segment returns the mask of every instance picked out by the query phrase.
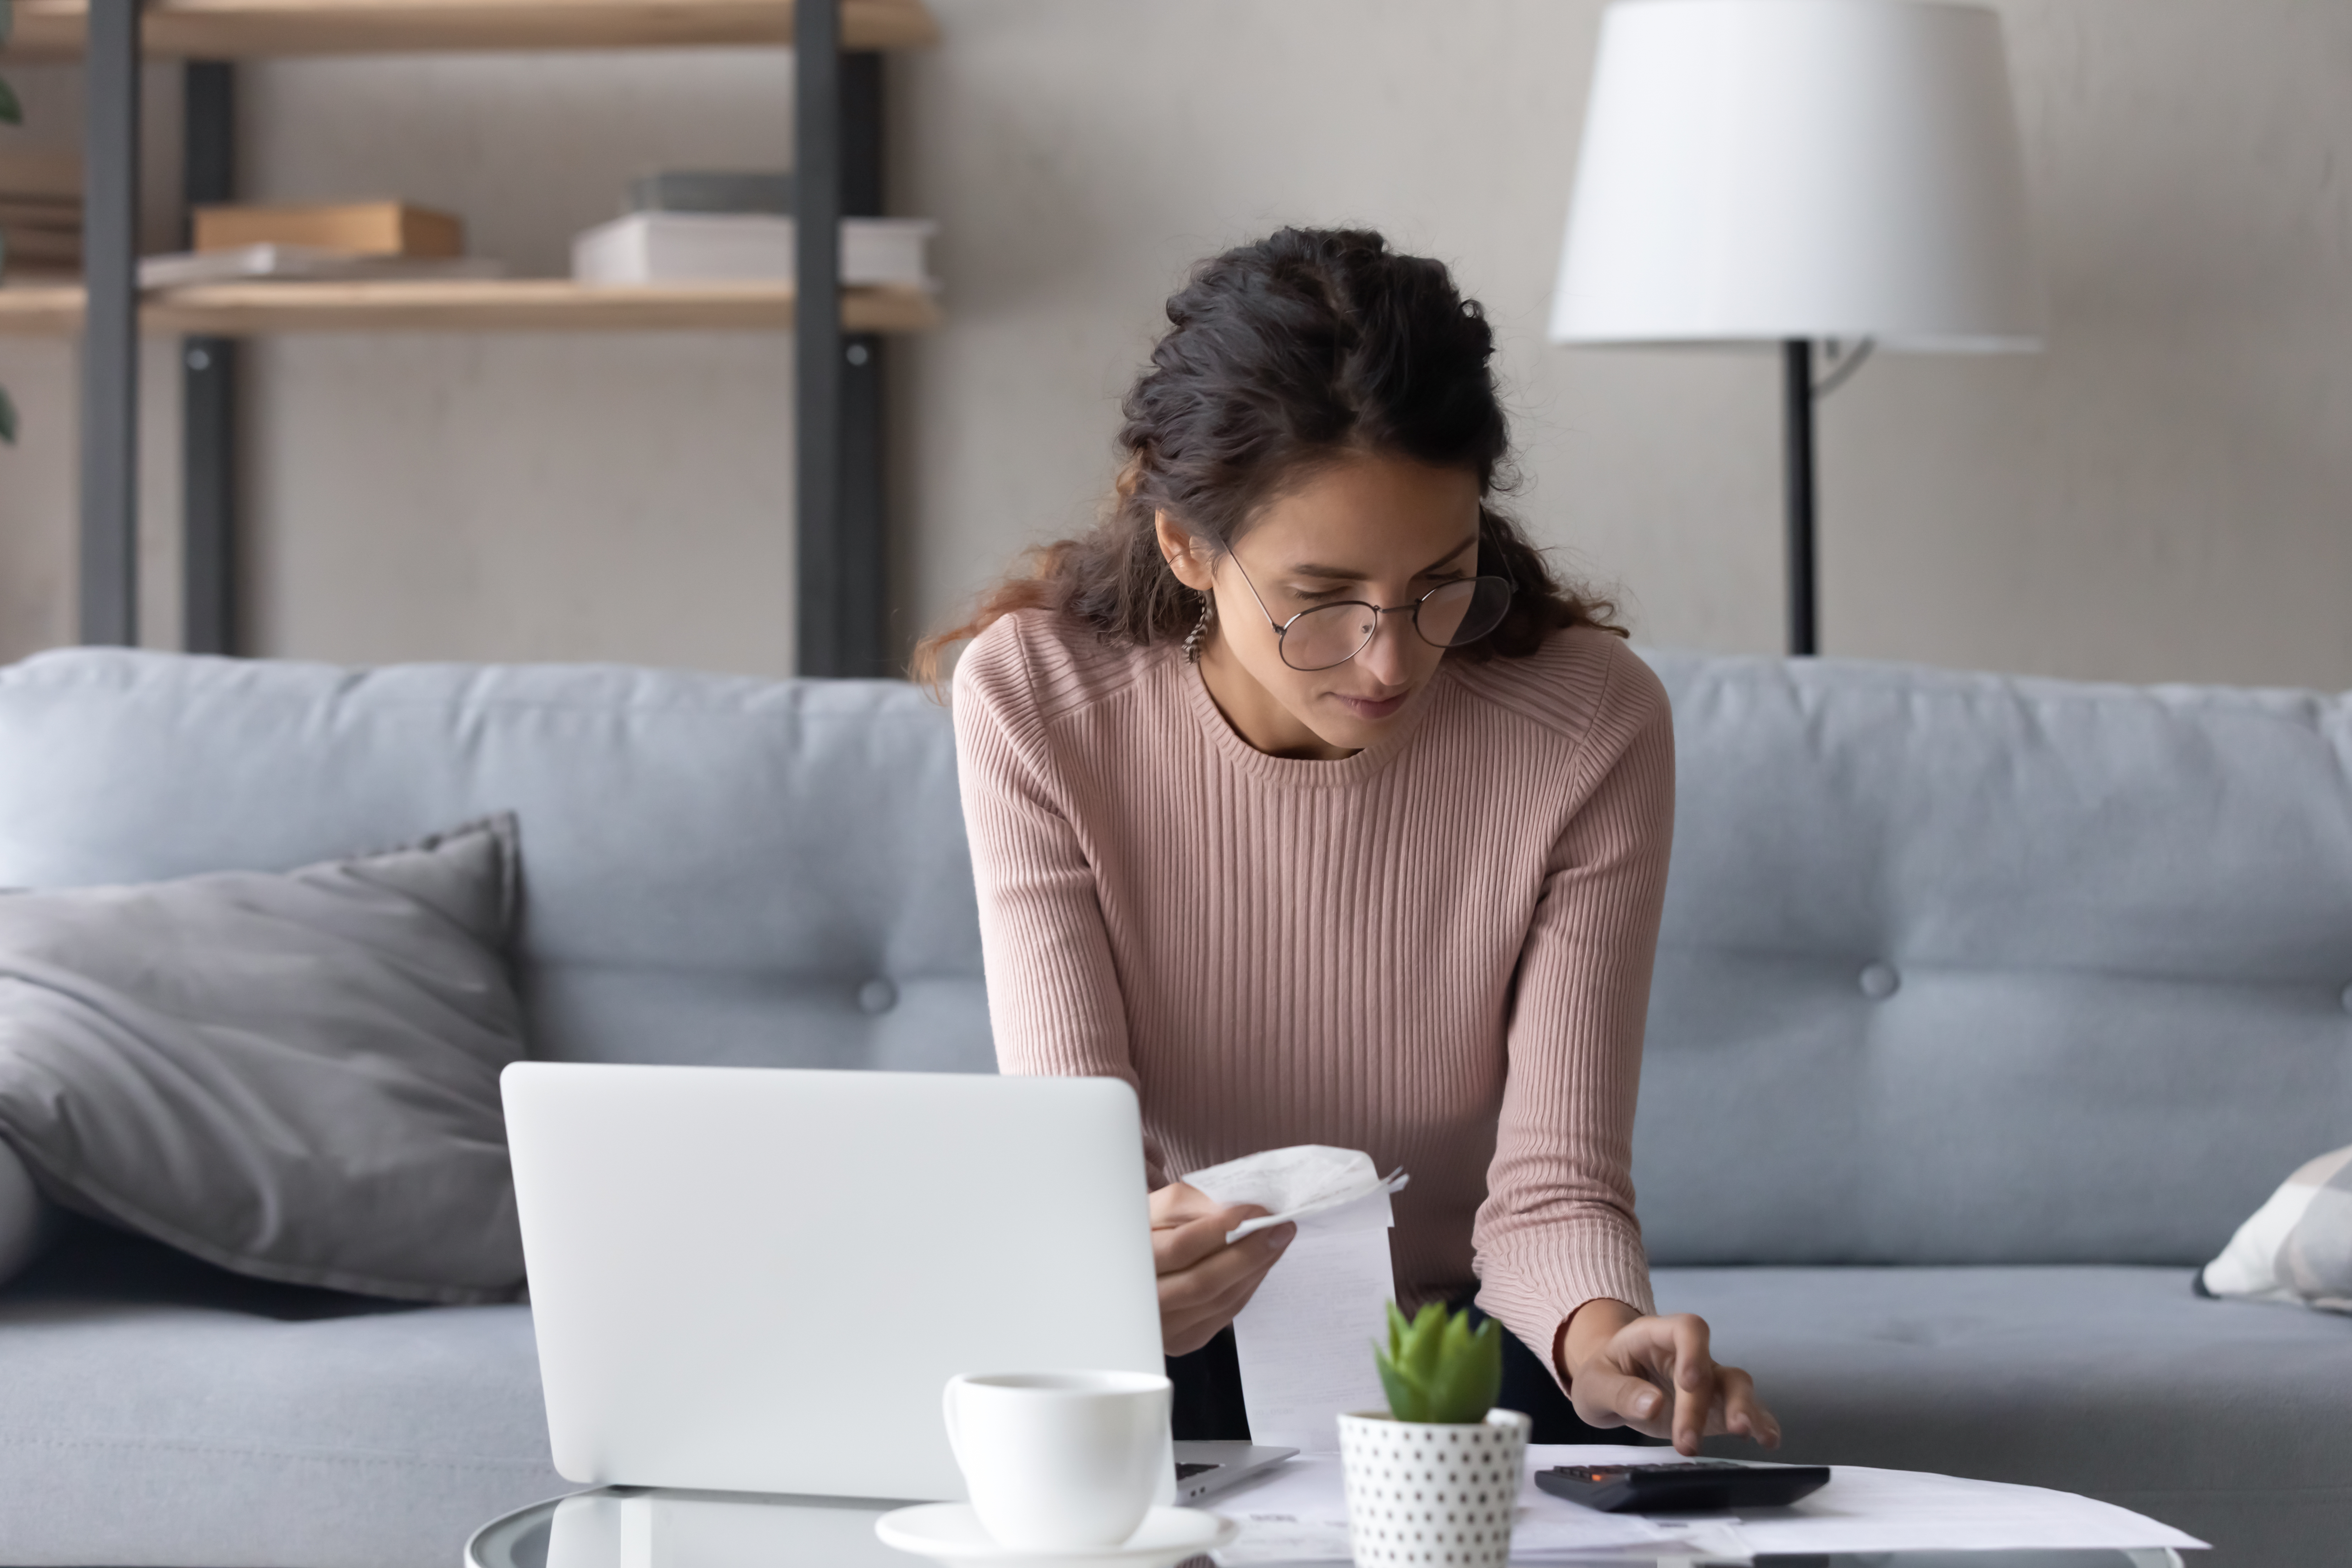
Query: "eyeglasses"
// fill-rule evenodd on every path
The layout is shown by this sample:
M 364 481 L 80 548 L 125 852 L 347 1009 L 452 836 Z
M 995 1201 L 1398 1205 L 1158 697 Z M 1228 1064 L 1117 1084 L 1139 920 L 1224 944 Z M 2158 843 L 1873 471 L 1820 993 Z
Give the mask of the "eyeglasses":
M 1446 583 L 1406 605 L 1381 606 L 1360 601 L 1344 601 L 1315 606 L 1277 623 L 1235 556 L 1234 564 L 1277 636 L 1278 651 L 1286 665 L 1301 671 L 1320 671 L 1349 661 L 1370 644 L 1385 614 L 1410 613 L 1414 630 L 1425 642 L 1441 648 L 1458 647 L 1488 635 L 1500 625 L 1513 597 L 1514 584 L 1506 577 L 1484 575 Z

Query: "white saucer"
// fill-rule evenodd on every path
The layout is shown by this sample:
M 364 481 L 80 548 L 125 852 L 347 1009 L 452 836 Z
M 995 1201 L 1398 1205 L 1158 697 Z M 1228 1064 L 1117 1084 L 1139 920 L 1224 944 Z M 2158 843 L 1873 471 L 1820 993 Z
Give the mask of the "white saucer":
M 1240 1531 L 1232 1520 L 1192 1509 L 1154 1507 L 1133 1535 L 1122 1545 L 1059 1552 L 1022 1552 L 1001 1546 L 989 1536 L 970 1504 L 933 1503 L 897 1510 L 876 1521 L 876 1533 L 885 1543 L 950 1568 L 1001 1568 L 1025 1562 L 1058 1568 L 1171 1568 L 1187 1558 L 1230 1545 Z

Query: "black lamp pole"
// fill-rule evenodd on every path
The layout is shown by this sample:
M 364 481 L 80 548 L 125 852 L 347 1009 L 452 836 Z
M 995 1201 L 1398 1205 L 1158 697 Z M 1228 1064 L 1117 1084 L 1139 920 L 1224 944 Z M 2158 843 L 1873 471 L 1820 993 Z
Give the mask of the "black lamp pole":
M 1792 339 L 1783 342 L 1788 619 L 1789 651 L 1792 656 L 1810 657 L 1818 653 L 1813 412 L 1815 399 L 1811 340 Z
M 845 647 L 842 530 L 842 410 L 845 347 L 840 317 L 839 224 L 842 214 L 841 10 L 839 0 L 809 0 L 793 7 L 795 286 L 795 487 L 796 571 L 795 674 L 803 677 L 836 677 L 856 673 Z

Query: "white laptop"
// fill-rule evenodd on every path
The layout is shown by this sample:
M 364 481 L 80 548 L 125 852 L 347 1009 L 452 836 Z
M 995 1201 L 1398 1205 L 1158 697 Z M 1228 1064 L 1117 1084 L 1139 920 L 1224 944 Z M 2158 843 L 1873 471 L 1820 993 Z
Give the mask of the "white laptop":
M 577 1483 L 883 1499 L 964 1499 L 940 1420 L 941 1387 L 958 1372 L 1075 1369 L 1163 1371 L 1137 1101 L 1118 1080 L 714 1068 L 515 1063 L 501 1081 L 555 1468 Z M 1239 1444 L 1178 1444 L 1166 1500 L 1196 1499 L 1289 1456 L 1291 1450 Z

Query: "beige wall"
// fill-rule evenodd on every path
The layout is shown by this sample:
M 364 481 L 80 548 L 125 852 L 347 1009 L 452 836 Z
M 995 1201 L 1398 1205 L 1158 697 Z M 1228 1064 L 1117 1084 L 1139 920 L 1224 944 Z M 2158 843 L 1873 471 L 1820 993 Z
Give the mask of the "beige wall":
M 79 480 L 77 345 L 66 340 L 0 338 L 0 384 L 11 392 L 21 416 L 20 445 L 0 448 L 0 661 L 73 639 L 76 621 L 74 509 Z M 176 344 L 160 339 L 146 344 L 142 369 L 142 513 L 158 524 L 142 531 L 142 615 L 149 642 L 175 647 L 180 629 L 176 479 L 178 420 Z M 177 129 L 181 109 L 178 68 L 160 66 L 147 71 L 142 118 L 145 157 L 161 171 L 147 189 L 142 242 L 151 250 L 177 245 Z M 63 67 L 9 68 L 3 73 L 22 100 L 26 128 L 0 132 L 14 145 L 70 150 L 79 144 L 82 110 L 78 71 Z
M 1582 0 L 938 0 L 945 47 L 893 62 L 896 209 L 940 216 L 952 324 L 896 351 L 895 446 L 905 626 L 943 616 L 1025 542 L 1085 523 L 1108 474 L 1117 402 L 1187 260 L 1282 221 L 1366 222 L 1453 262 L 1498 321 L 1527 477 L 1520 512 L 1591 575 L 1620 587 L 1645 639 L 1718 649 L 1772 649 L 1780 637 L 1777 380 L 1766 354 L 1559 351 L 1540 341 L 1598 7 Z M 1833 652 L 2081 676 L 2352 687 L 2352 8 L 2326 0 L 2004 0 L 2053 306 L 2049 348 L 2031 358 L 1881 358 L 1823 411 L 1824 640 Z M 250 499 L 257 651 L 341 659 L 601 657 L 781 673 L 789 652 L 789 341 L 677 337 L 319 339 L 271 342 L 256 353 Z M 394 192 L 466 212 L 480 247 L 533 272 L 560 270 L 569 233 L 604 216 L 627 176 L 662 164 L 772 163 L 789 142 L 786 56 L 746 54 L 278 63 L 246 71 L 248 189 L 284 199 Z M 69 354 L 56 344 L 0 343 L 0 367 L 34 424 L 24 448 L 0 457 L 0 655 L 65 637 L 71 482 Z M 152 562 L 169 566 L 170 362 L 155 369 Z M 168 580 L 151 598 L 157 639 L 171 636 Z

